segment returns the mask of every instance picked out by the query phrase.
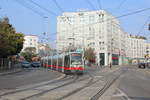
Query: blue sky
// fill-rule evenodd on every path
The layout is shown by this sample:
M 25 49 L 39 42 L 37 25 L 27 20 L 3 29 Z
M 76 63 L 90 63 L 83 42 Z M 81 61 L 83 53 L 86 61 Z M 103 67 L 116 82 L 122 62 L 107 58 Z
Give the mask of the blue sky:
M 32 34 L 37 35 L 41 37 L 43 32 L 46 32 L 47 37 L 50 45 L 51 44 L 54 48 L 54 42 L 56 38 L 56 20 L 57 16 L 61 15 L 62 13 L 55 4 L 53 0 L 31 0 L 33 1 L 39 4 L 49 10 L 57 14 L 55 15 L 54 15 L 43 10 L 30 2 L 29 3 L 30 0 L 0 0 L 0 17 L 8 16 L 10 20 L 10 23 L 15 27 L 17 32 L 21 32 L 25 34 Z M 99 0 L 100 2 L 101 8 L 106 10 L 115 16 L 119 16 L 127 13 L 146 8 L 150 8 L 150 0 Z M 141 13 L 130 16 L 124 17 L 119 19 L 122 27 L 124 31 L 133 34 L 137 34 L 141 35 L 145 36 L 149 39 L 147 40 L 150 41 L 150 31 L 147 30 L 148 28 L 147 24 L 150 23 L 150 18 L 144 27 L 143 29 L 142 27 L 143 25 L 150 15 L 150 10 Z M 80 9 L 96 10 L 100 10 L 98 0 L 56 0 L 61 7 L 64 12 L 75 12 Z M 91 7 L 88 1 L 92 3 L 91 4 L 95 7 Z M 31 8 L 35 10 L 33 11 L 25 7 Z M 23 5 L 20 4 L 16 1 L 20 1 Z M 141 33 L 139 34 L 139 32 L 141 28 L 142 28 Z M 36 13 L 35 12 L 41 13 L 40 14 L 40 15 Z M 49 18 L 44 18 L 44 16 L 48 17 Z M 23 6 L 24 4 L 26 7 Z

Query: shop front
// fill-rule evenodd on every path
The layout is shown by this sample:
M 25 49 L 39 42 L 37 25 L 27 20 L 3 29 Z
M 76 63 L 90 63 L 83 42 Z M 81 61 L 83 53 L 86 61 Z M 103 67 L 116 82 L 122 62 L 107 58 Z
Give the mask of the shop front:
M 119 55 L 117 54 L 112 54 L 112 65 L 119 65 Z

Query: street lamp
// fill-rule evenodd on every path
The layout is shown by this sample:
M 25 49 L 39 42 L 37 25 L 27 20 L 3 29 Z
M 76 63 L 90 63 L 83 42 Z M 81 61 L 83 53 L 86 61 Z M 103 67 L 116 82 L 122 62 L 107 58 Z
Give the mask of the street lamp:
M 74 49 L 75 45 L 74 47 L 74 42 L 75 38 L 71 37 L 72 38 L 68 38 L 68 40 L 73 40 L 73 43 L 70 43 L 69 41 L 69 48 L 70 46 L 69 51 L 70 53 L 70 49 Z

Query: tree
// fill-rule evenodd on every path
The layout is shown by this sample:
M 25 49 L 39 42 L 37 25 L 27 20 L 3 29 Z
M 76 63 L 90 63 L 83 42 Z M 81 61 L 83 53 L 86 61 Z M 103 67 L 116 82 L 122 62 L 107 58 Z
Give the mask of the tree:
M 9 24 L 9 19 L 6 17 L 0 20 L 0 57 L 4 57 L 5 58 L 11 55 L 15 55 L 20 52 L 23 46 L 23 42 L 24 38 L 23 40 L 24 35 L 21 33 L 17 33 L 14 28 L 13 28 L 11 24 Z
M 30 62 L 31 60 L 32 62 L 32 58 L 37 56 L 38 55 L 34 52 L 36 52 L 36 48 L 34 47 L 28 47 L 23 50 L 25 51 L 21 53 L 21 57 L 22 55 L 26 60 Z
M 21 55 L 22 56 L 28 61 L 30 61 L 28 62 L 32 61 L 32 58 L 38 56 L 36 54 L 29 52 L 22 52 Z
M 24 52 L 30 52 L 35 54 L 36 50 L 36 48 L 34 47 L 28 47 L 24 49 Z
M 85 59 L 92 63 L 95 63 L 96 55 L 94 51 L 94 49 L 90 48 L 89 48 L 85 50 L 84 55 Z

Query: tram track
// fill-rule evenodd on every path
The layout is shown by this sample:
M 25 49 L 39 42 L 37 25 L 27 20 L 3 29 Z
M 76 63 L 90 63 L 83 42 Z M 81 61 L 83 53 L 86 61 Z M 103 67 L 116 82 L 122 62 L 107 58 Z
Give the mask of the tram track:
M 106 80 L 106 84 L 93 96 L 90 100 L 98 100 L 107 90 L 113 83 L 115 83 L 116 80 L 120 78 L 122 74 L 126 72 L 127 71 L 123 70 L 118 74 L 120 75 L 114 75 L 114 76 L 111 80 L 107 81 L 109 80 Z M 115 70 L 114 74 L 116 72 Z M 109 75 L 108 74 L 108 76 L 109 76 Z
M 31 96 L 26 97 L 19 100 L 28 100 L 28 99 L 32 99 L 33 97 L 38 97 L 49 92 L 47 93 L 52 91 L 66 86 L 71 85 L 75 83 L 76 83 L 81 81 L 88 80 L 85 77 L 81 77 L 81 79 L 79 78 L 80 76 L 79 75 L 75 75 L 77 77 L 74 80 L 67 83 L 59 86 L 61 86 L 56 87 Z M 69 92 L 69 94 L 64 95 L 63 97 L 58 98 L 58 100 L 62 100 L 63 98 L 65 98 L 77 92 L 83 88 L 84 88 L 84 87 L 78 88 L 78 89 L 74 90 L 72 92 Z M 92 80 L 93 80 L 93 78 L 92 79 L 90 79 L 90 81 L 88 82 L 88 84 L 91 83 Z M 85 87 L 86 87 L 86 86 Z M 57 98 L 57 97 L 56 98 Z
M 74 79 L 70 81 L 55 87 L 51 89 L 46 90 L 41 92 L 27 97 L 20 99 L 21 100 L 25 100 L 29 99 L 33 97 L 40 96 L 44 94 L 57 89 L 68 85 L 73 83 L 80 77 L 77 75 L 75 75 Z
M 93 76 L 89 74 L 89 78 L 90 76 L 91 78 L 85 85 L 74 90 L 68 93 L 63 96 L 53 100 L 67 100 L 69 99 L 66 97 L 72 98 L 70 97 L 75 95 L 74 94 L 78 95 L 76 93 L 82 90 L 84 91 L 84 89 L 91 86 L 95 84 L 97 84 L 97 82 L 102 81 L 106 80 L 104 81 L 106 82 L 105 85 L 91 98 L 88 99 L 91 100 L 98 100 L 105 91 L 121 76 L 121 74 L 125 72 L 126 71 L 123 71 L 119 70 L 122 71 L 118 73 L 117 71 L 116 71 L 112 73 L 107 74 L 105 77 L 102 77 L 94 81 L 92 80 L 94 80 L 94 76 Z M 112 76 L 113 73 L 115 73 L 113 76 L 113 78 L 109 80 L 109 78 L 107 77 Z
M 91 78 L 85 85 L 74 90 L 68 93 L 63 96 L 56 99 L 54 100 L 61 100 L 65 99 L 66 100 L 67 97 L 70 97 L 76 93 L 82 90 L 95 84 L 100 81 L 104 81 L 105 79 L 105 77 L 107 77 L 113 73 L 110 73 L 104 77 L 102 77 L 98 79 L 97 78 L 94 82 L 94 78 L 96 78 L 92 75 L 88 73 L 89 77 Z M 112 80 L 113 82 L 112 81 L 110 85 L 109 82 L 106 82 L 106 83 L 102 89 L 100 91 L 100 95 L 99 92 L 90 99 L 91 100 L 96 100 L 100 97 L 98 96 L 103 94 L 101 93 L 105 91 L 103 90 L 105 90 L 111 86 L 111 84 L 113 84 L 115 80 L 117 80 L 120 76 L 117 76 L 116 78 Z M 119 74 L 121 75 L 121 73 Z
M 73 75 L 69 77 L 68 75 L 59 80 L 54 81 L 49 83 L 37 86 L 30 88 L 29 88 L 22 90 L 14 91 L 6 93 L 2 95 L 0 95 L 0 98 L 4 96 L 4 100 L 5 98 L 5 96 L 21 92 L 27 92 L 29 90 L 39 90 L 38 88 L 42 87 L 46 85 L 49 85 L 57 83 L 58 85 L 59 81 L 60 83 L 57 87 L 57 85 L 51 88 L 46 90 L 43 90 L 38 93 L 37 93 L 23 97 L 20 99 L 18 100 L 28 100 L 28 99 L 32 100 L 33 97 L 37 98 L 45 94 L 50 93 L 55 91 L 60 90 L 63 88 L 65 88 L 69 86 L 73 86 L 77 83 L 82 83 L 83 86 L 79 86 L 79 88 L 73 89 L 67 93 L 66 93 L 61 96 L 55 97 L 56 98 L 51 100 L 58 100 L 67 99 L 65 98 L 70 97 L 77 93 L 83 89 L 83 91 L 86 87 L 90 87 L 90 86 L 95 84 L 96 83 L 101 80 L 102 81 L 106 80 L 106 84 L 89 100 L 98 100 L 109 87 L 119 78 L 124 71 L 122 69 L 122 71 L 118 73 L 118 72 L 115 71 L 115 72 L 107 74 L 107 75 L 95 80 L 95 77 L 89 73 L 86 74 L 88 75 L 85 75 L 79 78 L 79 76 L 77 75 Z M 107 80 L 108 76 L 113 76 L 111 80 L 108 79 Z M 89 81 L 84 81 L 87 80 Z M 112 75 L 113 74 L 115 75 Z
M 0 93 L 0 98 L 4 96 L 5 96 L 17 93 L 30 90 L 41 87 L 47 85 L 55 84 L 56 83 L 64 81 L 63 82 L 73 79 L 72 78 L 75 76 L 71 76 L 65 75 L 65 76 L 57 80 L 51 81 L 44 84 L 42 84 L 30 87 L 21 89 L 14 90 L 1 94 Z
M 85 88 L 89 86 L 93 83 L 94 77 L 92 75 L 88 74 L 90 79 L 85 85 L 74 90 L 59 98 L 55 99 L 56 100 L 61 100 L 66 98 L 72 95 Z M 81 81 L 81 80 L 80 79 L 80 81 Z

